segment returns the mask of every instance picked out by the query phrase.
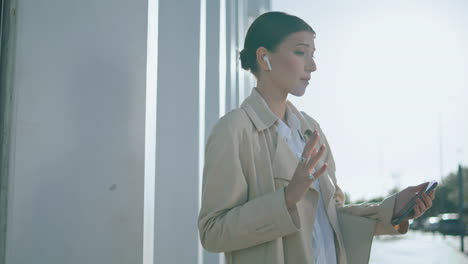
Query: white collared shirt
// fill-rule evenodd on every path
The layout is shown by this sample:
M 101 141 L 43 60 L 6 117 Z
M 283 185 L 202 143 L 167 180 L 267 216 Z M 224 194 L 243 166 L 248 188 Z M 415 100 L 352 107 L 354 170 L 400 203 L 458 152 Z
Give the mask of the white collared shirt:
M 315 180 L 313 184 L 319 193 L 319 198 L 317 211 L 312 234 L 312 250 L 315 264 L 336 264 L 336 252 L 334 240 L 334 234 L 326 213 L 324 204 L 320 190 L 319 180 Z M 280 137 L 281 135 L 292 151 L 300 159 L 306 143 L 302 140 L 301 131 L 301 126 L 300 121 L 294 113 L 287 107 L 286 110 L 286 121 L 290 126 L 286 125 L 280 118 L 278 121 L 278 126 L 277 130 Z

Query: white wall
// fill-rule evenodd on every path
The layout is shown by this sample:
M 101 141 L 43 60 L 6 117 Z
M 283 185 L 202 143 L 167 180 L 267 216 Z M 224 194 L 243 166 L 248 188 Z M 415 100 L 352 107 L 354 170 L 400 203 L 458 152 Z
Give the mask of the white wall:
M 13 82 L 13 112 L 7 216 L 6 264 L 35 263 L 153 263 L 219 263 L 224 263 L 220 255 L 203 251 L 199 242 L 197 224 L 205 140 L 218 117 L 239 104 L 248 94 L 238 56 L 243 44 L 248 15 L 265 8 L 269 1 L 248 1 L 214 3 L 210 0 L 184 1 L 161 0 L 149 1 L 154 9 L 151 30 L 148 34 L 148 0 L 81 0 L 17 0 L 17 12 L 15 63 Z M 147 42 L 154 44 L 153 50 L 147 52 Z
M 16 108 L 13 123 L 10 184 L 8 202 L 8 223 L 6 257 L 6 264 L 33 263 L 142 263 L 142 247 L 145 103 L 147 14 L 147 0 L 83 0 L 79 1 L 63 0 L 17 0 L 17 24 L 16 65 L 14 79 L 14 103 Z
M 199 180 L 202 166 L 204 133 L 204 103 L 200 101 L 204 96 L 204 82 L 201 78 L 204 74 L 204 58 L 199 54 L 202 50 L 201 21 L 203 1 L 197 0 L 174 1 L 170 0 L 159 0 L 158 77 L 157 112 L 155 208 L 155 242 L 154 251 L 156 263 L 195 263 L 201 255 L 201 246 L 198 238 L 197 219 L 199 208 Z

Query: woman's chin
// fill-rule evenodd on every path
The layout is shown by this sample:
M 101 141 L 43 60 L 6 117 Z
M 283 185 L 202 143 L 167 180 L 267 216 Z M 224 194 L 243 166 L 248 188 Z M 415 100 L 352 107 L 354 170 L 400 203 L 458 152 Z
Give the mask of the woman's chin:
M 295 88 L 292 92 L 291 90 L 291 94 L 295 96 L 300 97 L 304 95 L 306 90 L 306 87 L 300 87 L 296 89 Z

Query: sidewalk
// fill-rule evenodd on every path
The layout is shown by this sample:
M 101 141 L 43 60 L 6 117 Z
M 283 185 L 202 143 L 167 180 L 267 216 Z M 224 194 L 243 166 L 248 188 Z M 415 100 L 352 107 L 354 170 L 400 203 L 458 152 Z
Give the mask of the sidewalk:
M 459 237 L 452 237 L 446 236 L 445 240 L 440 234 L 425 233 L 417 231 L 410 231 L 408 234 L 400 236 L 383 236 L 375 237 L 371 253 L 370 262 L 372 264 L 416 263 L 427 264 L 468 264 L 468 255 L 460 253 Z M 465 243 L 465 251 L 467 247 Z

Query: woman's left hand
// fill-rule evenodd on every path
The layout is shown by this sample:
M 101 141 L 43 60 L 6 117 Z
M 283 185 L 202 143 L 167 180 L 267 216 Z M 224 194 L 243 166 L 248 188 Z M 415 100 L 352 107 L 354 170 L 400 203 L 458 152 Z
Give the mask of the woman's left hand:
M 415 219 L 419 217 L 425 213 L 428 209 L 432 207 L 432 202 L 435 198 L 435 190 L 428 194 L 427 195 L 424 191 L 429 183 L 427 182 L 416 186 L 412 186 L 405 189 L 397 194 L 396 201 L 394 209 L 394 216 L 403 209 L 408 202 L 415 196 L 421 193 L 420 197 L 416 198 L 416 204 L 414 208 L 414 213 L 409 216 L 406 220 L 411 219 Z

